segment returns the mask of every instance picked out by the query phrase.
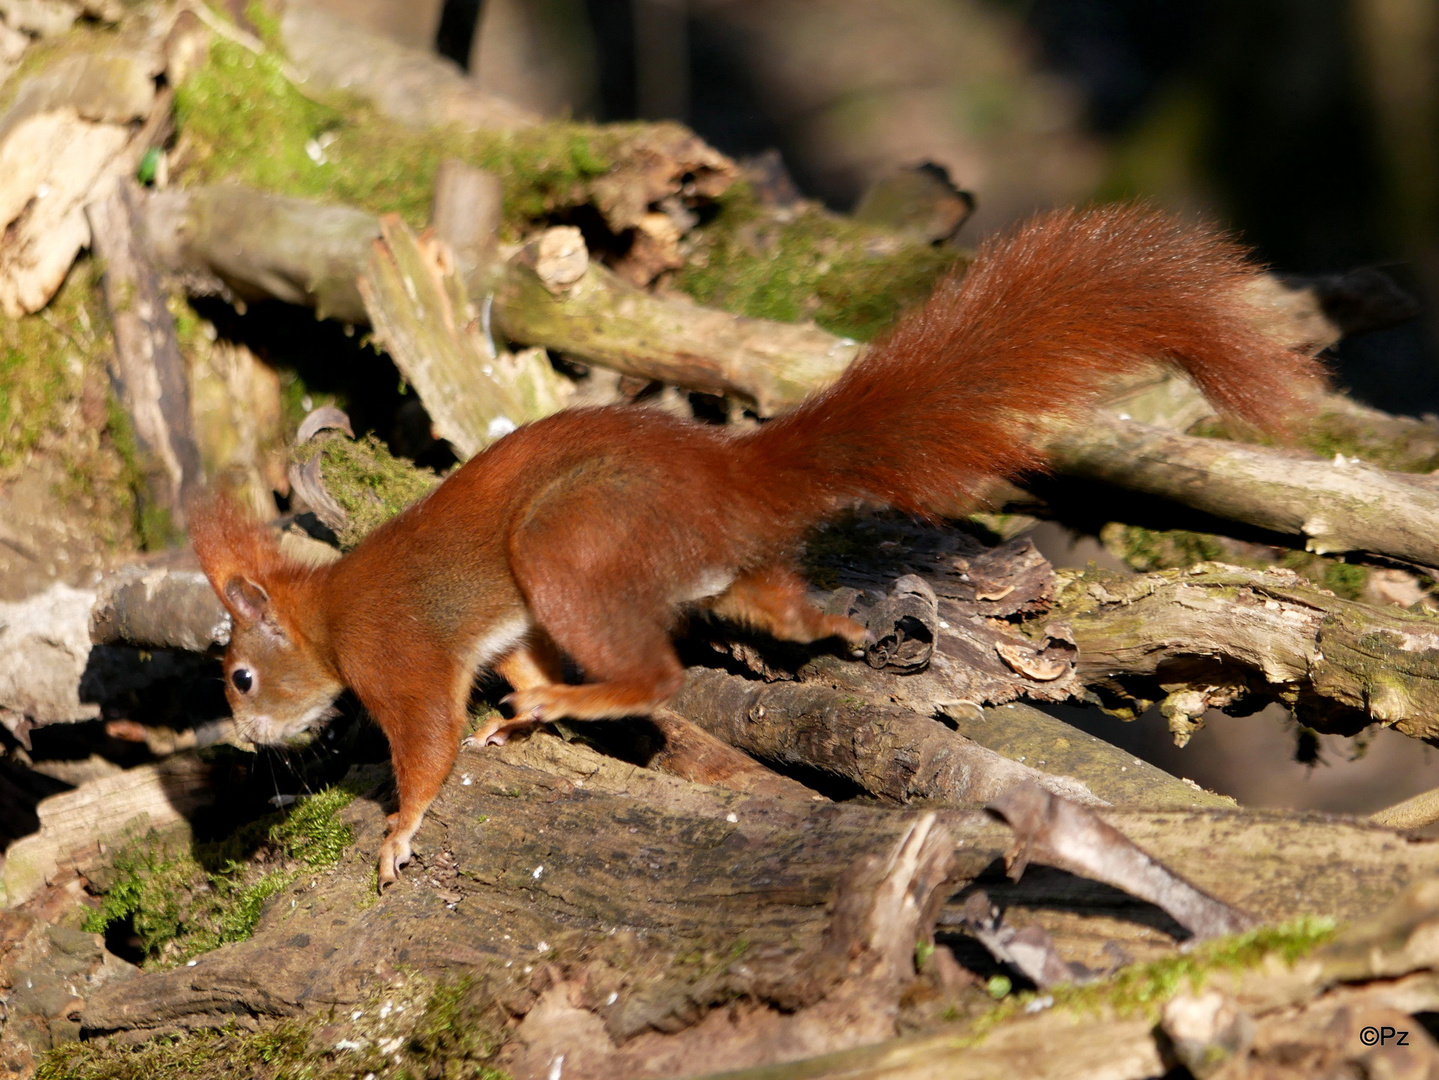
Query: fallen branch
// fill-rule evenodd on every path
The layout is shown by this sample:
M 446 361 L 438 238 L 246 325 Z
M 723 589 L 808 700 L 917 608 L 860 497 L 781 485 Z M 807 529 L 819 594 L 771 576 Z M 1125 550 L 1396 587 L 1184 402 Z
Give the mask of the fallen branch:
M 1258 925 L 1258 919 L 1205 893 L 1164 866 L 1089 809 L 1057 797 L 1034 784 L 1017 785 L 989 804 L 988 809 L 1002 817 L 1015 833 L 1015 845 L 1006 856 L 1006 867 L 1012 879 L 1020 878 L 1030 860 L 1111 885 L 1159 907 L 1199 940 L 1236 933 Z
M 514 341 L 553 348 L 579 359 L 633 374 L 718 393 L 735 393 L 770 411 L 794 402 L 838 374 L 857 352 L 859 346 L 814 327 L 743 318 L 699 306 L 681 298 L 659 298 L 624 283 L 616 274 L 585 259 L 580 274 L 556 296 L 537 274 L 538 242 L 494 271 L 494 321 Z M 369 263 L 371 242 L 382 232 L 376 218 L 360 211 L 229 186 L 167 191 L 150 196 L 146 211 L 148 229 L 163 267 L 197 293 L 230 290 L 247 300 L 268 297 L 315 307 L 320 315 L 360 324 L 369 320 L 356 282 Z
M 353 94 L 370 102 L 384 115 L 411 126 L 503 131 L 517 130 L 538 124 L 541 118 L 508 100 L 480 90 L 457 66 L 432 52 L 407 47 L 307 4 L 287 4 L 278 26 L 284 51 L 300 80 L 297 87 L 312 94 Z
M 951 731 L 944 725 L 903 708 L 883 705 L 821 686 L 791 683 L 762 684 L 713 670 L 691 668 L 684 687 L 672 703 L 675 710 L 725 742 L 767 762 L 819 771 L 885 800 L 900 803 L 923 797 L 961 803 L 985 803 L 1025 780 L 1083 803 L 1103 805 L 1080 781 L 1044 773 L 1003 757 Z
M 700 306 L 679 296 L 657 297 L 625 283 L 617 275 L 592 261 L 568 282 L 558 288 L 539 273 L 539 242 L 528 246 L 510 262 L 494 286 L 495 318 L 501 329 L 513 340 L 546 347 L 629 374 L 711 393 L 735 394 L 755 403 L 762 416 L 795 403 L 836 377 L 858 354 L 859 344 L 833 336 L 815 326 L 744 318 Z
M 1064 433 L 1052 445 L 1053 465 L 1063 473 L 1167 498 L 1201 511 L 1279 533 L 1304 537 L 1306 549 L 1317 553 L 1372 552 L 1427 567 L 1439 565 L 1439 495 L 1422 487 L 1423 480 L 1339 457 L 1328 462 L 1293 453 L 1173 433 L 1126 420 L 1099 410 L 1083 427 Z

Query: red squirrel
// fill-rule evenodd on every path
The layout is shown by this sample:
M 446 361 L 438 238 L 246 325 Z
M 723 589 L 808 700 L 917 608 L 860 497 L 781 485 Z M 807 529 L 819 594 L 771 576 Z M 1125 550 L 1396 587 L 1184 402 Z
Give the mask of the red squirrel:
M 729 430 L 630 405 L 570 409 L 522 427 L 484 450 L 332 565 L 302 566 L 283 557 L 271 533 L 221 497 L 196 511 L 191 534 L 202 566 L 234 621 L 224 662 L 227 694 L 242 731 L 256 743 L 279 743 L 323 722 L 345 686 L 353 690 L 389 738 L 399 801 L 378 860 L 382 888 L 411 856 L 411 839 L 458 755 L 474 676 L 488 666 L 509 680 L 512 715 L 482 730 L 482 741 L 501 741 L 514 726 L 561 718 L 588 719 L 646 714 L 678 691 L 684 674 L 670 637 L 684 610 L 697 607 L 788 641 L 865 640 L 864 626 L 813 608 L 791 558 L 808 530 L 845 506 L 863 502 L 931 519 L 972 504 L 987 482 L 1041 468 L 1037 422 L 1081 413 L 1115 377 L 1162 358 L 1181 366 L 1221 410 L 1267 429 L 1295 410 L 1322 376 L 1316 360 L 1280 345 L 1258 329 L 1242 288 L 1260 272 L 1239 245 L 1211 227 L 1184 222 L 1150 208 L 1129 206 L 1045 213 L 981 247 L 965 273 L 952 275 L 828 387 L 754 430 Z M 558 653 L 577 663 L 586 681 L 576 686 L 562 681 Z

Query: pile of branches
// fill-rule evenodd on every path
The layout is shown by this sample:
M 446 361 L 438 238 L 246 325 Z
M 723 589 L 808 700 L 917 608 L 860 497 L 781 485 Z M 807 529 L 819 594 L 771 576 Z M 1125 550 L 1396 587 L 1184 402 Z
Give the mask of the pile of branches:
M 1431 844 L 1398 832 L 1433 819 L 1422 800 L 1365 823 L 1246 812 L 1020 703 L 1082 700 L 1136 712 L 1157 701 L 1181 739 L 1214 707 L 1247 713 L 1277 700 L 1318 731 L 1352 732 L 1378 722 L 1421 740 L 1439 738 L 1439 626 L 1429 614 L 1338 597 L 1271 554 L 1289 547 L 1418 576 L 1439 565 L 1439 491 L 1420 473 L 1185 433 L 1211 417 L 1191 388 L 1155 375 L 1082 428 L 1053 433 L 1046 512 L 1061 513 L 1079 483 L 1114 507 L 1172 505 L 1246 565 L 1209 562 L 1128 575 L 1056 572 L 1014 528 L 1020 514 L 937 528 L 881 516 L 840 522 L 811 544 L 810 569 L 828 610 L 863 620 L 874 638 L 863 659 L 784 646 L 703 624 L 690 628 L 684 691 L 648 722 L 577 725 L 463 756 L 419 836 L 403 881 L 376 899 L 372 874 L 388 791 L 383 770 L 354 768 L 324 861 L 278 825 L 216 870 L 188 822 L 231 796 L 223 715 L 169 731 L 112 701 L 156 681 L 203 679 L 229 632 L 225 614 L 184 548 L 113 569 L 93 589 L 59 585 L 1 609 L 0 722 L 30 752 L 43 731 L 104 717 L 106 737 L 143 744 L 153 760 L 48 797 L 4 858 L 1 975 L 9 989 L 0 1051 L 15 1074 L 104 1075 L 120 1067 L 208 1069 L 209 1052 L 275 1065 L 279 1045 L 313 1075 L 689 1076 L 793 1062 L 764 1076 L 1152 1076 L 1178 1064 L 1201 1076 L 1307 1076 L 1341 1068 L 1434 1069 L 1439 1054 L 1414 1014 L 1439 1010 Z M 412 454 L 466 459 L 519 425 L 575 403 L 638 401 L 731 425 L 758 423 L 832 380 L 864 347 L 844 330 L 873 329 L 964 256 L 952 243 L 969 201 L 928 168 L 896 173 L 845 219 L 798 199 L 769 161 L 738 166 L 677 125 L 555 126 L 478 92 L 459 72 L 299 6 L 234 22 L 197 3 L 119 10 L 44 0 L 53 21 L 26 25 L 10 4 L 2 45 L 21 61 L 0 128 L 1 303 L 11 318 L 40 318 L 86 248 L 102 267 L 109 373 L 143 463 L 140 500 L 183 533 L 186 500 L 218 475 L 241 488 L 295 550 L 330 559 L 437 480 L 325 406 L 284 432 L 273 369 L 242 338 L 187 336 L 174 313 L 205 303 L 212 328 L 299 307 L 369 335 L 421 409 Z M 315 169 L 367 148 L 432 153 L 427 215 L 394 178 L 318 192 L 251 157 L 228 162 L 205 117 L 247 71 L 285 108 Z M 1255 308 L 1274 334 L 1316 349 L 1409 312 L 1384 285 L 1363 277 L 1294 286 L 1268 280 Z M 815 240 L 799 285 L 870 280 L 900 287 L 760 318 L 755 279 L 802 227 Z M 1323 432 L 1404 463 L 1434 456 L 1439 427 L 1374 413 L 1336 395 L 1323 403 Z M 176 945 L 208 895 L 252 897 L 248 920 Z M 167 894 L 171 938 L 156 931 L 151 904 L 179 843 L 194 873 Z M 198 423 L 197 372 L 222 351 L 225 408 Z M 1040 513 L 1041 497 L 1018 489 L 995 497 Z M 264 128 L 266 107 L 253 102 L 234 122 Z M 131 964 L 111 948 L 128 932 L 140 947 Z

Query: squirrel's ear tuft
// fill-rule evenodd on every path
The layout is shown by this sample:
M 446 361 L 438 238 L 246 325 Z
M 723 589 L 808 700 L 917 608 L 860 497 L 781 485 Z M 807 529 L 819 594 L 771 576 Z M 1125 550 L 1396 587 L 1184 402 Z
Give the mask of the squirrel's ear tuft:
M 221 600 L 236 619 L 242 622 L 253 622 L 267 611 L 269 600 L 266 583 L 285 565 L 277 541 L 268 528 L 248 514 L 229 492 L 220 492 L 195 502 L 189 509 L 190 537 L 201 567 Z

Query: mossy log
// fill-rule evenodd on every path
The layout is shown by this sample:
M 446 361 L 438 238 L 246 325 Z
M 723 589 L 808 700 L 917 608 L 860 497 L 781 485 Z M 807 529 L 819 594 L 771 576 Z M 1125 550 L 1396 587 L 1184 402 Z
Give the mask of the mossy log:
M 545 1076 L 563 1053 L 566 1076 L 592 1078 L 680 1075 L 805 1057 L 888 1038 L 904 1016 L 933 1030 L 944 1003 L 915 990 L 914 945 L 948 920 L 946 901 L 965 886 L 980 885 L 1018 921 L 1044 927 L 1067 959 L 1107 970 L 1116 948 L 1137 959 L 1175 954 L 1173 923 L 1113 889 L 1033 867 L 1013 883 L 999 869 L 1010 831 L 980 813 L 905 810 L 730 794 L 654 774 L 538 734 L 463 756 L 417 839 L 417 858 L 398 885 L 375 901 L 372 857 L 384 829 L 380 809 L 363 799 L 348 812 L 358 829 L 356 846 L 335 871 L 299 881 L 271 904 L 254 938 L 201 956 L 193 966 L 149 972 L 89 995 L 79 1016 L 89 1034 L 134 1038 L 193 1027 L 254 1026 L 279 1018 L 315 1022 L 311 1053 L 344 1056 L 338 1045 L 407 1047 L 419 1010 L 396 1013 L 382 1036 L 374 1030 L 379 1004 L 412 1002 L 437 983 L 468 980 L 472 1013 L 450 1019 L 508 1035 L 498 1063 L 519 1080 Z M 1209 894 L 1277 920 L 1308 914 L 1347 919 L 1378 908 L 1412 881 L 1439 871 L 1439 843 L 1407 840 L 1376 826 L 1282 815 L 1192 812 L 1105 814 L 1110 824 Z
M 495 281 L 495 322 L 510 338 L 528 344 L 541 345 L 629 374 L 714 394 L 738 395 L 766 416 L 800 400 L 837 377 L 859 352 L 859 344 L 828 333 L 811 324 L 792 324 L 745 318 L 700 306 L 680 296 L 656 296 L 630 286 L 605 267 L 590 262 L 580 277 L 563 289 L 550 288 L 535 271 L 536 244 L 522 251 Z
M 1141 700 L 1162 697 L 1173 730 L 1182 737 L 1210 707 L 1255 708 L 1272 699 L 1295 707 L 1306 724 L 1349 734 L 1376 720 L 1416 738 L 1439 739 L 1439 622 L 1429 615 L 1341 600 L 1286 570 L 1257 571 L 1218 564 L 1201 565 L 1129 578 L 1086 576 L 1075 579 L 1064 590 L 1052 618 L 1062 621 L 1078 648 L 1078 677 L 1084 683 Z
M 581 279 L 557 297 L 534 274 L 532 252 L 497 266 L 493 282 L 495 323 L 514 341 L 549 347 L 572 356 L 634 374 L 717 393 L 735 393 L 769 411 L 794 402 L 839 373 L 857 353 L 858 345 L 808 326 L 741 318 L 675 298 L 659 298 L 627 284 L 611 271 L 590 262 Z M 361 211 L 235 187 L 202 187 L 157 193 L 148 201 L 147 222 L 160 264 L 197 292 L 229 290 L 244 298 L 268 297 L 314 306 L 319 313 L 357 324 L 369 320 L 356 282 L 369 264 L 371 245 L 381 232 L 378 219 Z

